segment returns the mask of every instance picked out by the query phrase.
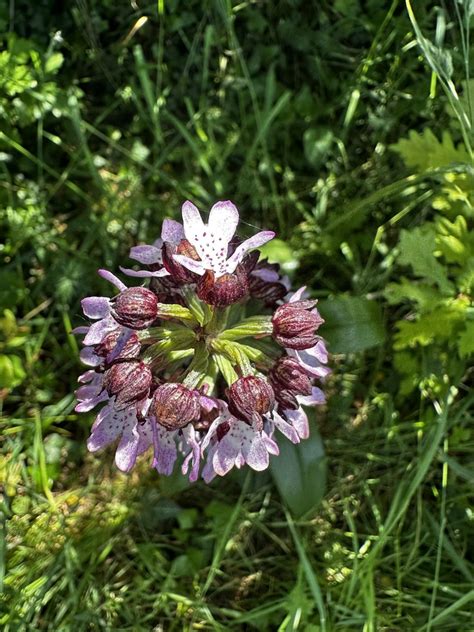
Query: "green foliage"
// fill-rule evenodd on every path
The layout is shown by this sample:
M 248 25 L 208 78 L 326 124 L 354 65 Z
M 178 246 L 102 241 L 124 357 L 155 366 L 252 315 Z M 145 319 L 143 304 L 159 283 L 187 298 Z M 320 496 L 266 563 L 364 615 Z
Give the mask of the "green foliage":
M 293 444 L 286 440 L 279 441 L 280 454 L 278 460 L 272 460 L 270 466 L 271 472 L 282 499 L 296 517 L 300 517 L 306 514 L 314 513 L 324 496 L 326 487 L 326 461 L 322 441 L 317 429 L 315 415 L 309 415 L 310 423 L 310 437 L 299 444 Z
M 361 297 L 341 296 L 321 302 L 319 306 L 321 313 L 326 322 L 321 331 L 329 343 L 331 352 L 336 353 L 343 353 L 360 352 L 382 344 L 385 334 L 380 305 L 374 302 Z

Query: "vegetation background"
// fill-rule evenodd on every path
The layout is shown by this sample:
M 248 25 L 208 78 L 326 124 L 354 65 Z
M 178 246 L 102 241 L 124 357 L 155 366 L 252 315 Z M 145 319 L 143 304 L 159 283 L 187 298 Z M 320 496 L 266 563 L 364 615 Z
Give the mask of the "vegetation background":
M 386 631 L 474 630 L 473 482 L 472 359 L 474 351 L 473 120 L 474 84 L 470 79 L 470 32 L 474 7 L 470 0 L 418 1 L 412 7 L 401 0 L 281 0 L 95 1 L 11 0 L 0 5 L 0 264 L 0 486 L 0 626 L 7 631 L 173 630 Z M 107 290 L 95 269 L 126 264 L 129 246 L 156 238 L 163 217 L 176 216 L 186 197 L 205 209 L 222 197 L 235 200 L 246 223 L 276 229 L 281 239 L 269 254 L 320 299 L 335 372 L 327 384 L 329 403 L 313 422 L 313 439 L 273 461 L 272 474 L 239 473 L 208 485 L 158 477 L 145 463 L 128 477 L 114 470 L 110 454 L 90 457 L 84 446 L 92 418 L 73 413 L 75 380 L 80 370 L 77 341 L 69 332 L 82 321 L 79 298 Z

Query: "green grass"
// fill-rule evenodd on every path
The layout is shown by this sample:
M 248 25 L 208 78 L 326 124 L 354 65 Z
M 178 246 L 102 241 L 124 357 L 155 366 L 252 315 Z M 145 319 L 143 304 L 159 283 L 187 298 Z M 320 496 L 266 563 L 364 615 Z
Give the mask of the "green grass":
M 471 162 L 453 160 L 449 142 L 427 147 L 410 143 L 401 158 L 390 148 L 410 131 L 431 130 L 438 140 L 445 131 L 469 155 L 472 94 L 462 82 L 469 78 L 468 4 L 406 8 L 402 2 L 323 1 L 311 7 L 304 3 L 209 2 L 128 4 L 78 2 L 62 11 L 41 0 L 35 10 L 23 0 L 0 12 L 5 51 L 0 58 L 0 108 L 7 122 L 0 134 L 0 493 L 0 626 L 7 631 L 169 630 L 388 631 L 474 630 L 474 558 L 471 544 L 474 439 L 467 326 L 472 325 L 472 266 L 467 255 L 451 254 L 440 218 L 462 218 L 471 231 L 474 204 Z M 127 477 L 113 469 L 111 452 L 91 457 L 84 444 L 93 418 L 75 414 L 72 392 L 80 367 L 73 327 L 82 323 L 79 298 L 106 290 L 95 269 L 124 264 L 129 246 L 156 238 L 162 218 L 177 215 L 185 197 L 206 208 L 218 198 L 232 198 L 243 212 L 243 234 L 252 226 L 275 228 L 290 246 L 275 253 L 289 264 L 296 284 L 307 283 L 324 308 L 337 317 L 338 327 L 328 327 L 334 373 L 328 384 L 328 406 L 316 417 L 328 463 L 327 490 L 319 507 L 300 518 L 292 515 L 268 473 L 239 472 L 209 485 L 159 477 L 144 461 Z M 421 344 L 400 337 L 400 323 L 420 323 L 429 312 L 424 296 L 447 312 L 445 330 Z M 424 254 L 443 268 L 435 281 L 405 244 L 402 232 L 420 227 L 433 233 L 437 249 Z M 393 299 L 394 286 L 404 279 L 420 293 Z M 436 169 L 420 166 L 429 151 L 437 158 Z M 301 484 L 313 492 L 318 483 L 309 477 Z

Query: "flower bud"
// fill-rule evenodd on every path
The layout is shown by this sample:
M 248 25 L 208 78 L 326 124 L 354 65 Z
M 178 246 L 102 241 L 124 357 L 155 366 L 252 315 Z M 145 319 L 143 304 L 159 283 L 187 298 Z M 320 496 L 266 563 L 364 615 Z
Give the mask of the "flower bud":
M 267 307 L 273 306 L 287 294 L 288 290 L 282 283 L 276 282 L 267 282 L 255 276 L 250 276 L 249 288 L 250 290 L 250 295 L 255 298 L 262 300 Z
M 275 392 L 277 401 L 283 409 L 298 409 L 297 395 L 310 395 L 312 388 L 311 381 L 307 373 L 295 359 L 288 357 L 283 357 L 278 360 L 270 371 L 270 381 Z
M 132 360 L 115 363 L 105 372 L 103 386 L 111 397 L 116 395 L 116 408 L 121 409 L 126 407 L 145 398 L 149 391 L 152 381 L 152 373 L 150 369 L 144 362 Z
M 261 378 L 253 376 L 248 376 L 237 379 L 227 390 L 228 408 L 232 415 L 244 421 L 250 425 L 254 423 L 257 425 L 257 429 L 261 430 L 263 426 L 262 415 L 270 411 L 273 407 L 275 399 L 274 393 L 270 384 L 265 380 Z
M 118 329 L 105 336 L 101 343 L 95 346 L 95 353 L 99 356 L 105 358 L 111 353 L 116 346 L 119 339 L 123 332 Z M 141 347 L 137 334 L 133 333 L 131 335 L 123 347 L 117 359 L 128 358 L 135 358 L 139 355 Z
M 201 411 L 198 392 L 191 390 L 182 384 L 178 383 L 165 383 L 158 387 L 155 391 L 151 408 L 155 416 L 158 423 L 170 431 L 179 429 L 184 427 L 191 422 L 199 419 Z
M 143 287 L 133 287 L 125 290 L 115 298 L 113 305 L 112 314 L 115 320 L 120 324 L 131 329 L 140 330 L 149 327 L 157 317 L 157 297 L 153 292 Z
M 197 294 L 199 298 L 207 303 L 216 307 L 224 307 L 232 304 L 240 300 L 248 294 L 248 285 L 247 274 L 239 265 L 234 273 L 228 273 L 221 276 L 216 279 L 214 272 L 207 270 L 199 280 L 197 288 Z
M 277 308 L 272 318 L 273 328 L 273 336 L 278 343 L 284 347 L 299 350 L 307 349 L 315 345 L 319 338 L 314 333 L 324 321 L 314 307 L 317 302 L 312 300 L 304 300 L 291 303 L 286 303 Z
M 307 373 L 297 360 L 286 356 L 281 358 L 275 363 L 270 372 L 270 379 L 275 389 L 289 389 L 294 391 L 298 394 L 307 395 L 311 394 L 311 380 Z
M 184 284 L 195 283 L 198 277 L 198 275 L 186 268 L 174 259 L 173 255 L 178 254 L 183 255 L 194 260 L 199 260 L 199 257 L 195 249 L 188 240 L 184 239 L 177 246 L 165 241 L 163 245 L 162 252 L 163 264 L 175 282 L 180 285 Z

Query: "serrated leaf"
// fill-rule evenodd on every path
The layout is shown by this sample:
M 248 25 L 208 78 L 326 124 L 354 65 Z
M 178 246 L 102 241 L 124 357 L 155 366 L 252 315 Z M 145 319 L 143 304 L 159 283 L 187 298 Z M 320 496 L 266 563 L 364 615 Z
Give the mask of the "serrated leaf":
M 385 333 L 380 305 L 363 297 L 340 296 L 335 298 L 319 302 L 318 307 L 325 321 L 324 325 L 321 329 L 321 334 L 328 340 L 330 351 L 334 353 L 345 353 L 358 352 L 381 344 L 385 337 Z
M 445 268 L 439 263 L 434 254 L 436 246 L 436 233 L 432 225 L 428 224 L 408 230 L 402 230 L 399 245 L 400 253 L 398 259 L 400 264 L 412 267 L 414 274 L 429 280 L 437 284 L 441 291 L 447 294 L 452 294 L 454 290 L 453 286 L 447 277 Z
M 451 302 L 451 304 L 442 306 L 430 313 L 420 315 L 418 319 L 414 321 L 398 321 L 396 324 L 398 330 L 395 336 L 394 349 L 400 349 L 417 346 L 417 345 L 426 346 L 436 341 L 446 340 L 452 337 L 454 328 L 465 318 L 465 313 L 469 303 L 465 300 L 460 299 Z
M 436 238 L 436 244 L 438 248 L 449 263 L 457 263 L 462 266 L 466 263 L 468 259 L 474 256 L 474 235 L 468 229 L 464 216 L 458 215 L 453 222 L 446 218 L 439 218 L 436 224 L 437 233 Z
M 316 508 L 323 498 L 326 487 L 326 459 L 322 440 L 314 424 L 312 424 L 311 434 L 309 438 L 296 445 L 284 438 L 279 439 L 280 455 L 270 460 L 270 467 L 272 475 L 283 501 L 294 515 L 298 517 Z
M 465 328 L 458 338 L 458 348 L 460 358 L 465 358 L 469 356 L 474 354 L 474 321 L 468 321 Z
M 445 167 L 458 163 L 469 162 L 469 156 L 463 145 L 455 145 L 449 132 L 444 130 L 440 141 L 430 129 L 426 129 L 421 133 L 411 130 L 408 135 L 408 138 L 402 138 L 395 144 L 391 145 L 391 149 L 399 154 L 407 166 L 419 172 Z
M 416 283 L 402 276 L 400 283 L 391 283 L 386 287 L 385 294 L 389 303 L 394 304 L 398 304 L 408 300 L 416 302 L 422 311 L 431 311 L 434 304 L 438 303 L 443 298 L 438 290 L 431 285 L 420 283 Z

